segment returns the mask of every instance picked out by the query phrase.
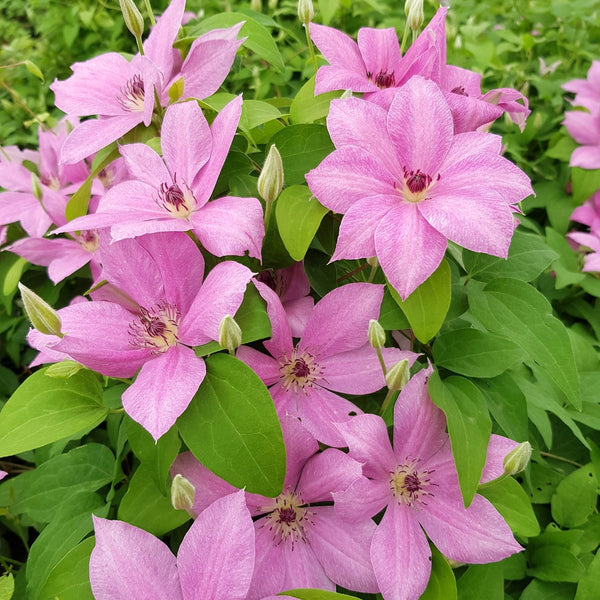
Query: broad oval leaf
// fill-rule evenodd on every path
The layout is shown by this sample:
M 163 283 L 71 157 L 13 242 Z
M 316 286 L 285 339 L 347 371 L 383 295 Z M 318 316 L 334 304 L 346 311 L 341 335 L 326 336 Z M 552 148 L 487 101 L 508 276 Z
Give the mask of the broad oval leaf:
M 308 123 L 312 123 L 327 116 L 331 100 L 339 97 L 342 92 L 329 92 L 321 94 L 315 96 L 315 76 L 305 83 L 295 96 L 290 106 L 290 112 L 289 116 L 291 124 Z
M 588 464 L 571 473 L 560 482 L 551 500 L 551 510 L 553 519 L 563 528 L 574 528 L 583 525 L 591 514 L 595 511 L 598 497 L 598 482 L 592 465 Z
M 102 404 L 102 389 L 97 375 L 88 370 L 82 370 L 67 379 L 48 377 L 43 368 L 29 377 L 15 392 L 8 401 L 0 414 L 0 456 L 8 456 L 37 448 L 98 425 L 107 415 L 108 411 Z
M 237 487 L 269 497 L 274 497 L 282 491 L 286 468 L 285 449 L 279 422 L 272 399 L 267 389 L 255 373 L 246 365 L 234 357 L 224 354 L 215 354 L 206 359 L 207 375 L 185 413 L 178 420 L 180 432 L 185 442 L 196 458 L 217 475 Z
M 432 560 L 432 567 L 429 581 L 425 590 L 419 600 L 456 600 L 457 596 L 457 588 L 454 573 L 447 560 L 435 546 L 431 546 Z

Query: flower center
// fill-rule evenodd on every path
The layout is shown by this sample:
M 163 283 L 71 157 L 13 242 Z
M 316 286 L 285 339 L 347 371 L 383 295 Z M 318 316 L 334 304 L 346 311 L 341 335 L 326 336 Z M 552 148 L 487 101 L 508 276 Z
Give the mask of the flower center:
M 323 368 L 318 363 L 315 356 L 305 350 L 299 354 L 298 349 L 294 348 L 290 357 L 283 355 L 279 360 L 280 365 L 279 370 L 281 374 L 281 383 L 284 389 L 288 392 L 292 387 L 294 392 L 300 390 L 306 393 L 306 388 L 312 387 L 315 381 L 322 379 Z
M 375 85 L 381 89 L 385 89 L 390 88 L 395 86 L 395 76 L 393 71 L 389 73 L 386 71 L 380 70 L 374 77 L 372 72 L 367 72 L 367 76 Z
M 451 93 L 454 93 L 459 95 L 468 96 L 468 95 L 465 90 L 465 89 L 462 85 L 456 87 L 451 90 Z
M 89 252 L 92 253 L 98 250 L 99 244 L 99 238 L 98 234 L 96 230 L 83 230 L 78 237 L 77 240 L 82 247 Z
M 55 191 L 60 190 L 60 183 L 59 178 L 55 176 L 50 174 L 42 174 L 40 178 L 41 183 L 51 189 Z
M 162 183 L 159 190 L 158 199 L 156 200 L 157 204 L 174 216 L 182 218 L 186 218 L 192 213 L 196 206 L 196 200 L 191 190 L 183 183 L 183 190 L 176 181 L 172 184 Z
M 415 505 L 422 506 L 426 505 L 426 498 L 434 495 L 429 487 L 438 485 L 431 482 L 429 475 L 435 471 L 431 470 L 418 470 L 418 465 L 419 459 L 408 459 L 405 463 L 396 467 L 395 471 L 390 474 L 390 487 L 393 494 L 399 504 L 405 504 L 411 507 Z
M 396 187 L 406 201 L 412 203 L 418 203 L 427 198 L 427 192 L 434 183 L 440 179 L 439 173 L 434 181 L 430 175 L 423 172 L 420 169 L 409 171 L 404 167 L 403 172 L 404 177 L 402 183 Z
M 178 329 L 181 318 L 180 312 L 175 305 L 166 302 L 162 302 L 149 309 L 141 307 L 136 319 L 129 324 L 129 333 L 131 337 L 130 344 L 137 348 L 151 348 L 154 354 L 162 353 L 178 343 Z
M 304 504 L 301 497 L 298 493 L 290 491 L 285 491 L 273 500 L 272 504 L 260 507 L 261 512 L 271 511 L 264 517 L 265 523 L 261 526 L 268 526 L 269 530 L 273 533 L 273 541 L 277 545 L 283 542 L 289 542 L 293 548 L 296 541 L 306 541 L 306 526 L 313 523 L 310 519 L 311 513 L 307 507 L 301 506 Z
M 125 111 L 130 112 L 143 111 L 145 94 L 144 84 L 139 74 L 137 74 L 128 80 L 125 86 L 121 90 L 121 95 L 117 97 L 117 100 L 120 105 Z

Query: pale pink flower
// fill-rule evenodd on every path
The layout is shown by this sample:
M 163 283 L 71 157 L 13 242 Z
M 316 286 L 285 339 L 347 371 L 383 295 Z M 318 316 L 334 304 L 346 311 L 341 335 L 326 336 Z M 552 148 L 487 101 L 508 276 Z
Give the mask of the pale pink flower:
M 427 390 L 427 380 L 432 371 L 430 367 L 416 374 L 401 392 L 394 409 L 393 449 L 385 423 L 379 416 L 368 414 L 360 415 L 338 426 L 349 448 L 350 456 L 362 463 L 364 477 L 352 484 L 344 491 L 334 494 L 336 511 L 346 520 L 359 519 L 385 511 L 373 537 L 370 553 L 378 584 L 385 600 L 416 600 L 423 592 L 429 579 L 431 568 L 431 554 L 427 536 L 444 556 L 460 562 L 481 564 L 498 561 L 522 550 L 502 517 L 487 499 L 477 493 L 468 509 L 464 507 L 449 438 L 446 432 L 446 420 L 443 412 L 433 404 Z M 503 474 L 503 457 L 517 446 L 516 442 L 492 434 L 481 482 L 489 481 Z
M 193 101 L 172 105 L 166 111 L 161 132 L 162 157 L 148 146 L 140 143 L 121 146 L 121 153 L 134 179 L 119 184 L 109 189 L 101 199 L 95 213 L 81 217 L 56 230 L 55 233 L 109 227 L 113 241 L 161 231 L 185 231 L 192 230 L 204 247 L 215 256 L 243 255 L 247 250 L 252 257 L 260 258 L 264 228 L 262 208 L 258 199 L 228 196 L 209 201 L 236 130 L 240 115 L 242 99 L 240 95 L 223 108 L 210 127 L 197 103 Z
M 283 492 L 274 499 L 246 493 L 247 506 L 254 517 L 256 558 L 253 576 L 247 599 L 255 600 L 290 589 L 307 587 L 335 591 L 337 584 L 352 590 L 374 593 L 378 591 L 369 557 L 369 549 L 376 524 L 368 517 L 347 524 L 338 517 L 331 503 L 333 493 L 344 489 L 361 477 L 361 465 L 340 451 L 331 448 L 319 453 L 319 447 L 313 436 L 294 417 L 282 418 L 282 428 L 286 449 L 287 466 Z M 180 454 L 171 469 L 172 475 L 181 474 L 195 486 L 196 492 L 193 510 L 198 513 L 217 498 L 235 492 L 236 488 L 214 475 L 196 460 L 191 453 Z
M 305 427 L 320 441 L 331 446 L 343 447 L 343 440 L 333 423 L 344 421 L 362 410 L 335 392 L 358 395 L 373 393 L 386 385 L 376 351 L 369 345 L 367 336 L 369 320 L 379 318 L 384 286 L 365 283 L 347 284 L 330 292 L 316 304 L 306 324 L 300 340 L 294 346 L 290 326 L 280 300 L 272 290 L 259 282 L 254 283 L 267 303 L 267 309 L 272 326 L 272 338 L 263 343 L 270 356 L 247 346 L 240 346 L 236 356 L 249 365 L 269 388 L 279 416 L 289 414 L 299 417 Z M 412 364 L 418 355 L 411 352 L 403 352 L 396 348 L 383 348 L 382 353 L 388 368 L 403 358 L 408 358 Z
M 57 311 L 62 323 L 63 338 L 31 331 L 28 337 L 30 344 L 56 360 L 68 357 L 104 375 L 130 378 L 141 368 L 134 383 L 122 394 L 123 408 L 156 439 L 167 432 L 186 408 L 203 380 L 206 372 L 204 360 L 196 356 L 192 348 L 219 339 L 218 329 L 220 321 L 228 314 L 234 315 L 238 309 L 252 274 L 248 268 L 231 261 L 220 263 L 211 270 L 203 281 L 204 261 L 200 252 L 192 240 L 183 233 L 171 232 L 150 235 L 105 246 L 101 251 L 102 275 L 112 286 L 107 290 L 98 290 L 107 299 L 73 304 Z
M 594 60 L 588 71 L 586 79 L 575 79 L 565 83 L 561 86 L 564 90 L 575 94 L 574 100 L 569 101 L 575 106 L 581 106 L 586 108 L 591 112 L 600 110 L 600 60 Z
M 501 141 L 498 136 L 480 132 L 455 133 L 451 110 L 435 82 L 415 76 L 397 91 L 388 111 L 371 102 L 355 98 L 332 101 L 327 126 L 336 150 L 306 176 L 309 187 L 323 205 L 335 212 L 344 214 L 335 251 L 332 260 L 377 257 L 387 278 L 404 300 L 435 271 L 444 256 L 448 239 L 470 250 L 506 258 L 514 229 L 513 212 L 517 203 L 533 192 L 528 176 L 500 154 Z
M 570 111 L 565 113 L 565 118 L 563 122 L 569 133 L 580 146 L 573 151 L 569 164 L 571 167 L 580 167 L 586 169 L 596 169 L 600 168 L 600 106 L 591 112 L 581 111 Z

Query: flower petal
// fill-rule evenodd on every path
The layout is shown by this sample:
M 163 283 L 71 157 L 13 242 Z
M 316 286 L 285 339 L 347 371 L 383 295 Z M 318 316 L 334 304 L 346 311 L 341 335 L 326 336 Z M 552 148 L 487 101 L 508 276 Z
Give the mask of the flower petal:
M 143 182 L 152 188 L 152 191 L 148 188 L 148 195 L 157 199 L 157 193 L 162 183 L 171 183 L 172 177 L 165 165 L 162 158 L 151 148 L 148 145 L 141 143 L 121 145 L 119 148 L 121 155 L 124 159 L 128 170 L 134 180 Z
M 236 357 L 248 365 L 259 377 L 267 387 L 277 383 L 282 376 L 279 370 L 280 366 L 279 362 L 274 359 L 270 356 L 253 348 L 244 345 L 239 347 L 236 353 Z
M 397 35 L 395 28 L 376 29 L 376 28 L 363 27 L 358 31 L 357 42 L 368 73 L 370 73 L 372 78 L 376 77 L 379 73 L 390 75 L 400 72 L 401 53 Z
M 272 334 L 271 338 L 263 343 L 268 352 L 278 360 L 284 354 L 292 353 L 293 345 L 292 335 L 287 316 L 279 296 L 267 285 L 254 279 L 253 283 L 261 296 L 265 301 L 267 305 L 267 312 L 272 328 Z
M 493 480 L 501 476 L 504 472 L 504 459 L 507 454 L 516 448 L 519 444 L 511 439 L 495 434 L 491 434 L 488 446 L 486 460 L 480 483 L 485 483 Z

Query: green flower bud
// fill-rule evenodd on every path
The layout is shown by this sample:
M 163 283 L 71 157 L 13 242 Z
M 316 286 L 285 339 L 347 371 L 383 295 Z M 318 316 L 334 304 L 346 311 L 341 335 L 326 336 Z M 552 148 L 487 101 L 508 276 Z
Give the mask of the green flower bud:
M 141 40 L 144 30 L 144 20 L 134 1 L 132 0 L 119 0 L 120 7 L 123 15 L 124 21 L 128 29 L 137 40 Z
M 46 369 L 45 374 L 48 376 L 56 378 L 69 378 L 75 374 L 84 367 L 80 364 L 74 361 L 70 360 L 64 360 L 57 363 L 52 364 Z
M 366 261 L 372 268 L 376 268 L 379 267 L 379 262 L 376 256 L 374 257 L 370 257 L 366 259 Z
M 26 313 L 34 328 L 38 330 L 40 333 L 62 337 L 60 317 L 56 311 L 40 297 L 31 290 L 19 282 L 18 286 Z
M 262 12 L 262 0 L 251 0 L 250 3 L 250 9 L 256 12 Z
M 183 510 L 190 511 L 193 507 L 195 496 L 195 486 L 188 480 L 180 474 L 176 474 L 172 482 L 171 491 L 171 502 L 173 507 L 177 510 Z
M 219 340 L 218 339 L 220 345 L 231 353 L 232 353 L 242 344 L 242 332 L 240 327 L 231 315 L 226 315 L 221 321 L 218 328 Z
M 389 369 L 386 375 L 386 382 L 389 390 L 398 391 L 402 390 L 410 378 L 410 368 L 408 359 L 403 359 L 398 362 Z
M 298 5 L 298 15 L 301 21 L 305 26 L 313 20 L 314 14 L 314 8 L 312 0 L 299 0 Z
M 284 177 L 282 160 L 280 154 L 275 145 L 271 145 L 270 149 L 264 163 L 263 168 L 258 178 L 257 186 L 260 196 L 268 203 L 274 202 L 281 192 L 283 187 Z
M 405 13 L 407 17 L 407 24 L 413 32 L 417 32 L 423 24 L 424 19 L 423 4 L 423 0 L 406 0 L 405 5 Z
M 368 339 L 371 346 L 376 349 L 382 348 L 384 346 L 386 339 L 386 335 L 384 330 L 378 321 L 372 319 L 369 321 L 368 334 Z
M 524 470 L 527 466 L 531 457 L 532 452 L 532 448 L 529 442 L 527 441 L 521 443 L 504 457 L 503 463 L 504 469 L 504 474 L 509 476 L 514 475 Z
M 32 190 L 33 194 L 38 201 L 42 201 L 43 193 L 39 177 L 34 173 L 32 173 L 31 176 Z
M 346 99 L 351 98 L 353 97 L 353 93 L 352 90 L 348 89 L 346 89 L 342 94 L 339 99 Z

